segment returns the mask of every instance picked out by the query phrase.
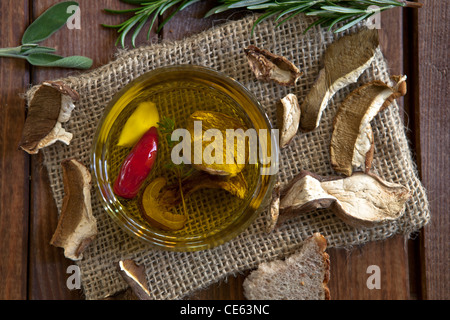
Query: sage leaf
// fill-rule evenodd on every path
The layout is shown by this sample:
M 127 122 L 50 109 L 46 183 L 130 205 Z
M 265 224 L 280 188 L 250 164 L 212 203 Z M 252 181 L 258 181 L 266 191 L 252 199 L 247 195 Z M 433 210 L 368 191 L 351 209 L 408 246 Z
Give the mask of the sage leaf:
M 73 1 L 67 1 L 65 2 L 58 3 L 48 9 L 33 22 L 26 30 L 22 38 L 22 44 L 38 43 L 46 39 L 65 25 L 69 17 L 71 17 L 74 13 L 70 10 L 67 9 L 71 6 L 79 6 L 77 2 Z
M 73 68 L 80 69 L 89 69 L 92 65 L 93 62 L 92 59 L 82 56 L 75 56 L 63 57 L 55 54 L 47 53 L 34 53 L 26 56 L 27 61 L 34 66 L 51 67 Z

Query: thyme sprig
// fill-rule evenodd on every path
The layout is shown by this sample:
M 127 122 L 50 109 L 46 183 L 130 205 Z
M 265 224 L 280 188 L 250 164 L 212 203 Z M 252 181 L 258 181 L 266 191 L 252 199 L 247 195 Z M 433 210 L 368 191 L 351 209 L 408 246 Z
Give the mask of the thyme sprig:
M 331 30 L 337 23 L 346 21 L 344 25 L 338 28 L 333 32 L 341 32 L 351 27 L 361 21 L 369 18 L 377 13 L 397 7 L 408 7 L 419 8 L 423 5 L 417 2 L 401 0 L 289 0 L 218 0 L 218 5 L 209 11 L 205 17 L 234 9 L 245 9 L 262 13 L 253 26 L 252 33 L 256 25 L 269 18 L 275 18 L 279 26 L 300 13 L 316 17 L 316 21 L 311 24 L 308 29 L 316 25 L 326 26 Z M 135 27 L 132 37 L 132 45 L 135 46 L 135 40 L 147 21 L 151 19 L 151 23 L 147 33 L 148 38 L 158 16 L 163 16 L 170 8 L 174 9 L 163 21 L 158 27 L 157 32 L 161 31 L 163 27 L 174 15 L 200 0 L 120 0 L 123 2 L 138 5 L 138 7 L 124 10 L 115 10 L 105 9 L 108 13 L 118 14 L 135 13 L 132 17 L 117 25 L 102 25 L 109 28 L 116 28 L 119 34 L 116 44 L 120 42 L 124 48 L 126 35 Z
M 187 209 L 182 188 L 182 184 L 183 180 L 193 173 L 194 169 L 185 165 L 184 163 L 176 164 L 172 162 L 168 162 L 163 166 L 168 170 L 173 173 L 178 183 L 184 212 L 186 217 L 188 214 Z M 172 119 L 167 117 L 163 117 L 160 122 L 158 122 L 160 134 L 164 137 L 170 149 L 174 148 L 175 142 L 171 138 L 172 133 L 175 129 L 175 121 Z

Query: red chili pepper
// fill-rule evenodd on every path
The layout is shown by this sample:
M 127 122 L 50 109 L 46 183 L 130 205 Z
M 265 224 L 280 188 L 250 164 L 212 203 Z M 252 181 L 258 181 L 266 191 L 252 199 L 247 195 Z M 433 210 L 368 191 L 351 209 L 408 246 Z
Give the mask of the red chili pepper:
M 144 134 L 134 147 L 123 163 L 118 176 L 114 184 L 113 191 L 118 196 L 129 199 L 133 198 L 137 195 L 142 184 L 150 172 L 157 156 L 158 136 L 158 132 L 156 127 L 152 127 Z

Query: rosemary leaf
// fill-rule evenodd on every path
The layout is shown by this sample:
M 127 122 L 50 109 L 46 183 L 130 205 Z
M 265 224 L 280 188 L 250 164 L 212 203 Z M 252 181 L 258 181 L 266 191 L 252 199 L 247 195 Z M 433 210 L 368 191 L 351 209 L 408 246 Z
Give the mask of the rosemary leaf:
M 335 0 L 219 0 L 219 5 L 208 12 L 207 16 L 217 13 L 238 8 L 242 8 L 264 13 L 255 23 L 252 29 L 252 34 L 256 25 L 269 18 L 275 16 L 279 26 L 300 13 L 304 13 L 311 16 L 317 16 L 318 18 L 307 30 L 316 25 L 328 26 L 332 28 L 339 22 L 348 20 L 348 23 L 334 31 L 341 32 L 376 13 L 396 7 L 410 7 L 419 8 L 423 5 L 415 2 L 400 0 L 367 0 L 353 1 L 343 0 L 339 1 Z M 371 9 L 370 6 L 377 6 L 377 9 Z
M 139 0 L 135 1 L 131 0 L 120 0 L 123 2 L 139 6 L 135 8 L 122 10 L 104 9 L 107 13 L 117 14 L 134 13 L 134 16 L 117 25 L 102 25 L 105 27 L 118 29 L 117 31 L 119 35 L 116 44 L 120 43 L 123 48 L 125 47 L 125 40 L 128 33 L 134 28 L 135 29 L 132 35 L 132 46 L 135 47 L 135 40 L 139 33 L 142 31 L 143 27 L 147 21 L 151 21 L 147 34 L 147 39 L 149 39 L 151 31 L 156 22 L 157 18 L 161 16 L 170 9 L 175 9 L 161 24 L 158 28 L 157 32 L 159 32 L 166 23 L 178 12 L 199 1 L 200 0 Z
M 307 28 L 307 30 L 316 25 L 327 26 L 330 30 L 339 22 L 348 21 L 334 32 L 341 32 L 376 13 L 396 7 L 408 7 L 419 8 L 423 5 L 416 2 L 401 0 L 357 0 L 353 1 L 343 0 L 217 0 L 218 5 L 207 12 L 205 17 L 235 9 L 245 9 L 262 13 L 255 23 L 251 31 L 253 35 L 255 26 L 267 19 L 274 17 L 278 23 L 278 27 L 298 14 L 303 13 L 310 16 L 316 16 L 317 20 Z M 134 9 L 120 10 L 105 9 L 105 11 L 115 14 L 120 14 L 134 12 L 135 16 L 130 18 L 122 23 L 114 26 L 104 26 L 118 29 L 120 43 L 124 47 L 124 40 L 130 30 L 135 27 L 132 38 L 132 45 L 135 46 L 135 40 L 147 20 L 151 19 L 151 24 L 148 33 L 148 37 L 157 17 L 162 15 L 170 9 L 174 9 L 158 27 L 157 32 L 161 31 L 164 25 L 169 21 L 179 12 L 201 0 L 122 0 L 120 1 L 140 6 Z M 374 9 L 370 6 L 378 6 Z

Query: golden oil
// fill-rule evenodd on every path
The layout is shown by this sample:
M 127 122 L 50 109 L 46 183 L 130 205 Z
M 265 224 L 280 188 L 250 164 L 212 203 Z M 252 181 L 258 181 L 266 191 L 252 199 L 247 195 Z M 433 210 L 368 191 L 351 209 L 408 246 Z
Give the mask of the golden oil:
M 163 72 L 146 77 L 123 90 L 111 103 L 108 112 L 104 117 L 101 128 L 97 132 L 97 148 L 95 146 L 93 160 L 104 168 L 97 168 L 100 190 L 107 207 L 125 228 L 149 241 L 168 248 L 191 244 L 193 251 L 196 245 L 210 247 L 242 230 L 241 224 L 247 226 L 262 202 L 270 188 L 268 184 L 270 177 L 261 177 L 259 163 L 246 164 L 242 171 L 247 187 L 245 199 L 240 199 L 224 190 L 212 189 L 202 189 L 195 192 L 185 200 L 188 215 L 185 227 L 177 231 L 165 231 L 155 228 L 142 218 L 140 211 L 140 198 L 145 186 L 151 181 L 161 176 L 174 183 L 177 177 L 165 165 L 172 162 L 170 149 L 167 142 L 160 136 L 157 157 L 154 167 L 141 189 L 140 195 L 130 200 L 117 197 L 112 193 L 112 187 L 125 158 L 132 149 L 118 145 L 118 141 L 125 124 L 136 108 L 144 102 L 154 102 L 160 118 L 166 117 L 174 120 L 175 128 L 186 128 L 188 119 L 195 111 L 211 111 L 225 114 L 242 124 L 242 128 L 269 129 L 267 120 L 249 97 L 242 94 L 232 81 L 219 78 L 215 73 L 188 67 L 171 67 L 169 72 Z M 183 205 L 175 207 L 173 213 L 184 214 Z

